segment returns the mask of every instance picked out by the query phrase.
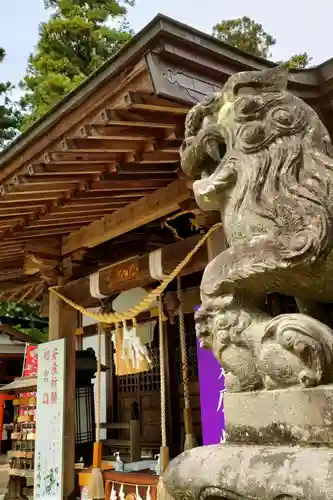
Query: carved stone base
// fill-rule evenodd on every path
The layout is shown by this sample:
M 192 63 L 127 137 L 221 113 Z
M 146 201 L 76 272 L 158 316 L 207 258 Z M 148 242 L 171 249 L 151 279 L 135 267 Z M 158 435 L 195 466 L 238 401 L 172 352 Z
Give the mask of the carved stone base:
M 232 443 L 253 444 L 299 444 L 333 446 L 333 385 L 328 385 L 311 388 L 302 388 L 298 387 L 281 390 L 247 392 L 239 393 L 225 393 L 225 410 L 227 429 L 227 441 Z
M 222 444 L 212 446 L 200 447 L 184 453 L 172 461 L 166 471 L 164 477 L 167 489 L 175 500 L 216 500 L 216 496 L 224 500 L 240 500 L 246 498 L 256 499 L 287 500 L 309 499 L 314 500 L 333 500 L 333 450 L 328 448 L 307 448 L 280 446 L 273 447 L 257 446 L 242 446 Z

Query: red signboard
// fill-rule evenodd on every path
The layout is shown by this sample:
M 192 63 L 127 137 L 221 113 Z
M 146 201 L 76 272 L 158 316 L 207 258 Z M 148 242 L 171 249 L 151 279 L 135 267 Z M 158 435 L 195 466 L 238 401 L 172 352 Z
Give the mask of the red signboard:
M 37 355 L 38 351 L 37 346 L 28 344 L 27 343 L 26 347 L 23 370 L 23 377 L 28 377 L 37 376 L 38 366 L 38 357 Z M 27 393 L 21 393 L 21 397 L 25 398 L 30 397 L 36 395 L 32 391 Z M 23 415 L 27 412 L 26 408 L 21 407 L 19 410 L 19 415 Z M 31 411 L 34 415 L 35 410 Z
M 37 376 L 38 364 L 37 350 L 37 346 L 32 345 L 28 344 L 26 348 L 25 359 L 23 373 L 23 377 Z

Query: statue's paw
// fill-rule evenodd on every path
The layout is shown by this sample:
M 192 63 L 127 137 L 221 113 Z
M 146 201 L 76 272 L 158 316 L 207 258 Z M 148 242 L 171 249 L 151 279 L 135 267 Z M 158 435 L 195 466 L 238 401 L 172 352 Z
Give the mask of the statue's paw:
M 198 205 L 202 211 L 212 211 L 210 210 L 216 211 L 220 209 L 219 198 L 215 186 L 212 182 L 210 182 L 209 178 L 203 178 L 205 179 L 195 181 L 193 184 L 193 189 L 195 198 Z
M 269 376 L 267 374 L 264 378 L 264 388 L 267 390 L 273 390 L 278 388 L 278 385 L 276 381 Z
M 328 326 L 309 316 L 298 314 L 286 314 L 276 317 L 267 324 L 261 343 L 260 359 L 265 373 L 269 375 L 274 371 L 278 376 L 274 377 L 280 386 L 300 385 L 304 387 L 313 387 L 331 380 L 333 365 L 333 332 Z
M 253 373 L 249 374 L 245 374 L 239 377 L 233 373 L 229 372 L 225 374 L 225 387 L 227 391 L 231 393 L 240 392 L 246 392 L 251 391 L 258 390 L 263 388 L 262 380 L 258 375 Z
M 309 387 L 314 387 L 320 384 L 320 380 L 318 380 L 318 376 L 311 370 L 306 368 L 300 372 L 298 377 L 300 385 L 306 388 Z
M 243 390 L 241 383 L 237 376 L 229 372 L 225 374 L 225 387 L 227 391 L 233 393 L 238 392 L 242 392 Z

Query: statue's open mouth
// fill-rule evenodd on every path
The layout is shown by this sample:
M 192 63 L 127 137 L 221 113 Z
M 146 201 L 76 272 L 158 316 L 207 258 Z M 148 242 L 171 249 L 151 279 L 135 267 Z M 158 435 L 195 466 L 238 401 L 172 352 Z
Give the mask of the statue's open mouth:
M 206 153 L 207 155 L 203 162 L 205 164 L 201 166 L 201 171 L 202 173 L 201 178 L 213 174 L 216 170 L 218 166 L 223 160 L 226 154 L 226 146 L 224 142 L 217 143 L 217 141 L 212 142 L 207 145 Z
M 217 135 L 217 133 L 211 134 L 208 132 L 204 138 L 198 138 L 198 136 L 189 137 L 184 140 L 181 146 L 180 151 L 181 161 L 182 167 L 185 173 L 196 180 L 211 175 L 216 169 L 223 159 L 226 153 L 226 145 L 221 134 Z

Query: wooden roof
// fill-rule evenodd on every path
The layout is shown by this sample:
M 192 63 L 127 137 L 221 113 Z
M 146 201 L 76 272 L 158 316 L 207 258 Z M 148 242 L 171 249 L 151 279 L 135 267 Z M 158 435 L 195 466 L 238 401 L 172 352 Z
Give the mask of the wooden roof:
M 24 343 L 24 347 L 26 343 L 31 343 L 31 337 L 30 337 L 26 334 L 19 331 L 11 325 L 7 324 L 0 323 L 0 333 L 6 335 L 10 337 L 12 341 Z M 34 341 L 34 344 L 38 344 L 38 342 Z M 20 323 L 18 319 L 17 324 Z
M 10 295 L 17 285 L 32 294 L 43 291 L 42 285 L 36 280 L 34 267 L 40 270 L 40 257 L 46 270 L 83 249 L 89 249 L 169 214 L 178 211 L 191 196 L 190 187 L 179 171 L 179 147 L 183 139 L 184 120 L 188 109 L 205 95 L 219 89 L 227 78 L 237 71 L 270 67 L 271 63 L 233 48 L 207 35 L 166 17 L 159 15 L 127 45 L 0 154 L 0 289 Z M 315 68 L 290 72 L 290 87 L 292 91 L 306 99 L 326 117 L 330 117 L 332 106 L 333 60 Z
M 17 378 L 12 382 L 4 386 L 0 387 L 0 393 L 16 393 L 22 391 L 34 391 L 37 387 L 37 377 L 33 376 L 31 377 L 27 377 Z

